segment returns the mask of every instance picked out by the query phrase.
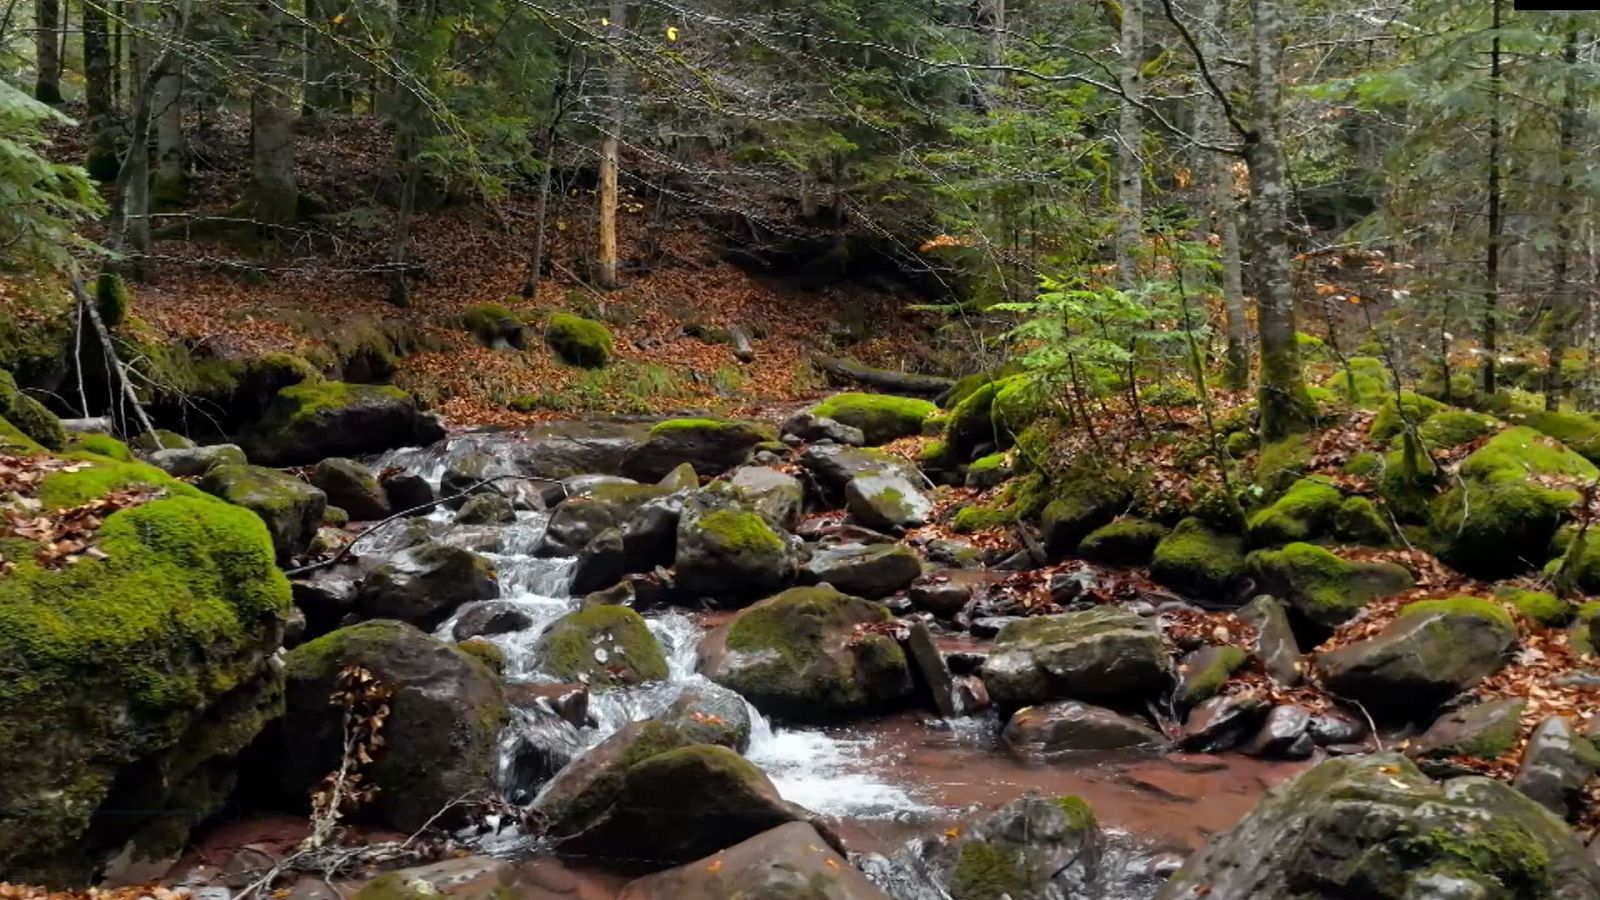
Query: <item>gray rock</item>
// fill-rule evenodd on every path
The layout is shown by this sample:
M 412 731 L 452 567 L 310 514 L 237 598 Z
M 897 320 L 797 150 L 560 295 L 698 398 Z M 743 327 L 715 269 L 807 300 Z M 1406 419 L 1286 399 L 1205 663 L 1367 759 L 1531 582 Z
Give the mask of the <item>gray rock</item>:
M 921 622 L 914 622 L 909 627 L 901 643 L 911 667 L 911 671 L 918 688 L 938 715 L 945 718 L 952 718 L 959 714 L 955 701 L 952 675 L 926 624 Z
M 811 558 L 800 567 L 800 580 L 807 584 L 828 583 L 844 593 L 875 599 L 889 595 L 909 585 L 922 572 L 922 564 L 916 553 L 904 545 L 894 544 L 862 545 L 822 545 L 814 549 Z
M 832 848 L 829 841 L 807 822 L 791 822 L 759 834 L 707 858 L 633 881 L 625 886 L 618 900 L 726 900 L 730 898 L 816 898 L 820 900 L 889 900 L 887 896 Z
M 613 528 L 604 529 L 588 543 L 580 554 L 574 567 L 569 592 L 575 595 L 585 595 L 614 585 L 626 574 L 627 564 L 621 529 Z
M 758 515 L 740 507 L 734 498 L 708 488 L 686 498 L 678 522 L 675 551 L 675 569 L 678 588 L 692 594 L 722 599 L 750 598 L 765 595 L 790 582 L 797 567 L 792 547 L 783 535 L 775 531 Z
M 981 673 L 995 702 L 1003 708 L 1014 708 L 1064 698 L 1092 700 L 1144 699 L 1166 690 L 1172 680 L 1170 662 L 1155 622 L 1112 607 L 1102 607 L 1090 610 L 1013 621 L 1001 630 Z
M 459 642 L 478 637 L 483 637 L 520 631 L 530 628 L 533 624 L 533 619 L 526 611 L 514 604 L 498 600 L 471 602 L 460 607 L 452 632 L 453 639 Z
M 1511 750 L 1520 738 L 1520 718 L 1527 701 L 1521 698 L 1508 698 L 1500 700 L 1471 704 L 1441 716 L 1412 744 L 1411 751 L 1424 771 L 1436 776 L 1468 773 L 1450 761 L 1453 757 L 1463 756 L 1485 760 L 1497 759 Z
M 1431 709 L 1503 667 L 1506 653 L 1516 640 L 1516 631 L 1506 619 L 1445 607 L 1403 614 L 1376 636 L 1320 655 L 1315 664 L 1327 689 L 1363 703 L 1376 712 L 1407 713 Z
M 683 506 L 683 496 L 674 494 L 649 500 L 636 508 L 623 524 L 622 531 L 627 568 L 632 572 L 646 572 L 658 566 L 671 566 L 675 557 L 678 525 Z
M 388 498 L 376 478 L 367 467 L 356 461 L 344 458 L 329 458 L 318 463 L 313 471 L 312 483 L 327 495 L 329 503 L 345 510 L 353 521 L 376 521 L 388 517 L 391 511 Z
M 227 502 L 249 509 L 262 519 L 270 534 L 279 564 L 306 552 L 316 534 L 327 505 L 326 495 L 319 489 L 274 469 L 231 463 L 212 465 L 196 483 L 200 489 Z
M 952 618 L 964 609 L 978 588 L 993 582 L 995 577 L 981 569 L 954 569 L 936 571 L 920 577 L 910 585 L 908 595 L 915 606 L 942 618 Z
M 800 520 L 804 498 L 804 489 L 798 479 L 777 469 L 763 466 L 743 466 L 735 471 L 729 482 L 744 506 L 760 515 L 775 529 L 792 530 Z
M 1072 700 L 1066 700 L 1025 707 L 1013 714 L 1001 735 L 1008 748 L 1023 760 L 1033 762 L 1054 762 L 1078 752 L 1161 747 L 1167 742 L 1159 732 L 1139 721 L 1104 708 Z
M 1285 607 L 1273 597 L 1260 594 L 1239 610 L 1238 617 L 1258 630 L 1252 651 L 1262 662 L 1271 678 L 1284 687 L 1296 686 L 1302 679 L 1301 652 L 1291 627 Z
M 867 440 L 861 429 L 841 423 L 833 419 L 817 415 L 807 409 L 796 414 L 784 423 L 781 429 L 782 435 L 792 435 L 806 442 L 828 440 L 836 444 L 854 446 L 864 446 Z
M 498 494 L 477 494 L 470 497 L 462 504 L 453 521 L 458 525 L 490 525 L 507 524 L 516 521 L 516 514 L 510 499 Z
M 881 471 L 859 475 L 849 481 L 844 489 L 847 507 L 852 517 L 869 528 L 890 530 L 916 527 L 926 523 L 933 512 L 933 505 L 922 491 L 919 483 L 902 474 Z
M 1235 748 L 1258 729 L 1268 710 L 1268 702 L 1253 694 L 1218 695 L 1202 703 L 1188 714 L 1178 743 L 1180 748 L 1187 751 L 1218 753 Z
M 1572 722 L 1565 717 L 1552 716 L 1543 720 L 1534 730 L 1525 749 L 1520 767 L 1512 783 L 1514 787 L 1557 815 L 1564 818 L 1572 815 L 1581 799 L 1584 786 L 1595 774 L 1600 773 L 1600 751 L 1586 738 L 1575 733 Z
M 244 451 L 235 444 L 222 444 L 200 447 L 163 449 L 152 452 L 148 458 L 150 463 L 173 477 L 184 478 L 201 476 L 214 466 L 224 464 L 246 465 L 247 461 Z
M 397 619 L 431 630 L 464 603 L 499 598 L 499 590 L 492 564 L 482 556 L 460 548 L 434 543 L 425 543 L 405 550 L 371 572 L 362 583 L 355 597 L 356 608 L 362 615 L 372 618 Z
M 859 476 L 870 474 L 890 474 L 913 480 L 917 478 L 916 468 L 900 458 L 880 450 L 830 445 L 812 445 L 800 453 L 799 462 L 813 477 L 827 498 L 837 499 L 842 495 L 847 483 Z
M 1248 754 L 1255 756 L 1297 759 L 1309 758 L 1316 744 L 1309 733 L 1311 714 L 1302 706 L 1287 704 L 1277 706 L 1269 711 L 1263 724 L 1256 734 L 1242 749 Z
M 663 720 L 676 723 L 700 743 L 713 743 L 728 747 L 742 753 L 748 750 L 752 729 L 752 722 L 748 705 L 743 697 L 732 691 L 710 682 L 700 682 L 686 687 L 662 715 Z
M 511 474 L 510 470 L 499 462 L 496 457 L 484 452 L 473 452 L 451 459 L 440 478 L 439 495 L 446 508 L 459 509 L 466 503 L 469 496 L 484 493 L 501 493 L 498 482 L 483 483 L 489 479 Z
M 410 510 L 410 515 L 424 516 L 432 512 L 437 495 L 432 485 L 420 475 L 407 472 L 399 472 L 384 477 L 380 481 L 390 508 L 395 512 Z

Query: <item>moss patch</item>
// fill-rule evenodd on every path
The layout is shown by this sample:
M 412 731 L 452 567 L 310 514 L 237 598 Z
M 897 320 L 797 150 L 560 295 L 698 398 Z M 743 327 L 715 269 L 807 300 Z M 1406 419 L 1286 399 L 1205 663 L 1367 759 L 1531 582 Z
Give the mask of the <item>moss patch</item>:
M 901 437 L 921 434 L 925 420 L 938 409 L 935 404 L 923 399 L 871 393 L 848 392 L 834 395 L 811 409 L 811 413 L 860 429 L 869 445 L 883 444 Z
M 561 359 L 569 364 L 586 368 L 601 368 L 611 359 L 613 342 L 610 330 L 600 322 L 567 313 L 557 313 L 550 317 L 545 336 L 546 342 Z
M 1515 627 L 1511 614 L 1500 604 L 1482 598 L 1467 596 L 1418 601 L 1404 606 L 1401 611 L 1401 616 L 1410 616 L 1437 613 L 1472 616 L 1499 623 L 1514 631 Z
M 1498 431 L 1502 424 L 1498 419 L 1482 413 L 1460 410 L 1446 410 L 1427 417 L 1419 429 L 1419 434 L 1427 448 L 1438 450 L 1452 449 Z
M 1195 595 L 1210 596 L 1224 594 L 1233 589 L 1246 571 L 1243 538 L 1217 531 L 1199 519 L 1191 517 L 1182 521 L 1156 546 L 1151 563 L 1151 575 L 1158 582 L 1179 591 Z
M 667 663 L 661 648 L 641 616 L 625 606 L 598 605 L 580 609 L 557 620 L 540 637 L 535 648 L 542 669 L 550 675 L 567 680 L 585 679 L 592 684 L 603 686 L 664 680 L 668 675 Z
M 1167 527 L 1158 523 L 1134 517 L 1126 517 L 1114 521 L 1093 531 L 1079 543 L 1078 552 L 1081 556 L 1095 561 L 1116 565 L 1142 565 L 1149 562 L 1156 546 L 1170 532 Z
M 39 402 L 21 391 L 11 373 L 0 369 L 0 418 L 4 418 L 17 430 L 46 449 L 59 450 L 65 445 L 67 438 L 58 418 Z
M 1392 396 L 1383 402 L 1373 420 L 1369 434 L 1375 441 L 1387 441 L 1402 434 L 1408 421 L 1412 427 L 1418 427 L 1429 417 L 1446 409 L 1445 405 L 1430 398 L 1407 391 L 1401 393 L 1399 402 Z
M 1347 366 L 1338 368 L 1321 383 L 1336 398 L 1348 404 L 1363 408 L 1373 408 L 1378 406 L 1386 396 L 1392 396 L 1392 381 L 1389 369 L 1381 360 L 1371 357 L 1353 357 L 1347 360 Z
M 121 441 L 108 435 L 95 433 L 73 435 L 69 438 L 65 449 L 69 452 L 78 452 L 94 454 L 114 461 L 127 462 L 133 461 L 133 455 L 128 446 Z
M 1322 547 L 1305 543 L 1292 543 L 1279 550 L 1261 550 L 1250 554 L 1249 566 L 1261 589 L 1283 599 L 1307 620 L 1322 627 L 1332 627 L 1350 619 L 1371 600 L 1403 591 L 1414 583 L 1411 575 L 1402 567 L 1389 563 L 1348 561 Z
M 980 840 L 970 840 L 962 844 L 956 863 L 948 875 L 948 884 L 952 900 L 1003 900 L 1034 895 L 1034 883 L 1032 874 L 1027 867 L 1028 857 L 1023 851 Z
M 1253 544 L 1266 546 L 1305 541 L 1330 533 L 1344 497 L 1338 489 L 1323 479 L 1314 477 L 1298 480 L 1274 503 L 1251 516 L 1248 523 L 1249 535 Z
M 1263 446 L 1259 453 L 1255 469 L 1255 481 L 1269 496 L 1274 498 L 1290 487 L 1309 470 L 1313 446 L 1311 437 L 1305 433 L 1288 437 L 1274 443 Z
M 1502 588 L 1496 592 L 1496 599 L 1509 604 L 1523 616 L 1536 624 L 1547 627 L 1559 627 L 1571 621 L 1576 612 L 1574 605 L 1547 592 L 1513 588 Z
M 1600 462 L 1600 420 L 1590 413 L 1556 411 L 1552 412 L 1540 412 L 1524 419 L 1527 426 L 1558 441 L 1592 462 Z

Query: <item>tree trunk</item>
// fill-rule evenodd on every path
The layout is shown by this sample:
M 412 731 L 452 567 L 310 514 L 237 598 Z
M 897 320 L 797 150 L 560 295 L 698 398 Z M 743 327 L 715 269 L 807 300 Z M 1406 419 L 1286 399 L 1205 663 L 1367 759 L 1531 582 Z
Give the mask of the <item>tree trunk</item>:
M 1248 387 L 1250 359 L 1246 307 L 1243 288 L 1240 241 L 1237 206 L 1234 199 L 1233 157 L 1213 152 L 1210 156 L 1210 185 L 1212 193 L 1214 225 L 1220 244 L 1220 285 L 1224 301 L 1226 344 L 1224 386 L 1235 391 Z M 1222 55 L 1213 34 L 1220 33 L 1225 24 L 1226 0 L 1207 0 L 1201 17 L 1212 27 L 1201 29 L 1199 42 L 1204 59 L 1217 60 Z M 1213 97 L 1207 101 L 1205 112 L 1210 125 L 1209 136 L 1220 145 L 1227 140 L 1230 132 L 1220 101 Z M 1227 81 L 1219 84 L 1226 90 Z
M 1245 158 L 1250 178 L 1251 265 L 1257 299 L 1260 340 L 1260 427 L 1263 440 L 1275 440 L 1308 428 L 1315 410 L 1305 385 L 1298 351 L 1291 281 L 1291 261 L 1288 236 L 1288 211 L 1283 154 L 1279 139 L 1281 88 L 1279 67 L 1282 51 L 1282 22 L 1277 0 L 1251 0 L 1252 17 L 1251 90 L 1253 125 L 1244 136 Z
M 983 37 L 981 65 L 999 67 L 1004 62 L 1006 42 L 1006 9 L 1005 0 L 975 0 L 970 7 L 974 31 Z M 979 113 L 990 113 L 996 106 L 995 90 L 1003 81 L 1003 73 L 995 70 L 978 73 L 976 77 L 977 85 L 973 92 L 974 106 Z
M 620 50 L 614 49 L 608 87 L 611 106 L 609 127 L 603 141 L 600 175 L 599 252 L 597 279 L 601 288 L 610 289 L 618 286 L 618 251 L 616 229 L 618 193 L 619 141 L 622 122 L 623 60 Z M 623 36 L 626 11 L 625 0 L 611 0 L 608 37 L 616 49 Z
M 286 70 L 285 50 L 288 40 L 288 18 L 283 6 L 276 0 L 254 0 L 251 28 L 254 75 L 251 91 L 251 130 L 252 134 L 251 179 L 245 195 L 243 212 L 260 226 L 284 225 L 294 221 L 298 204 L 298 191 L 294 170 L 295 153 L 293 79 Z
M 62 67 L 58 41 L 61 30 L 60 0 L 35 0 L 36 26 L 36 57 L 37 75 L 34 95 L 39 101 L 50 104 L 59 104 L 63 100 L 60 90 Z
M 1125 0 L 1122 6 L 1120 48 L 1120 81 L 1124 96 L 1121 105 L 1118 137 L 1116 265 L 1118 287 L 1130 291 L 1137 283 L 1137 257 L 1141 240 L 1142 188 L 1141 117 L 1138 106 L 1143 94 L 1142 60 L 1144 43 L 1143 12 L 1140 0 Z
M 133 99 L 129 146 L 115 181 L 116 198 L 112 216 L 111 250 L 124 253 L 123 272 L 143 282 L 151 276 L 148 255 L 151 234 L 150 221 L 150 160 L 149 133 L 159 87 L 169 69 L 176 66 L 175 48 L 182 37 L 184 24 L 188 19 L 187 0 L 168 0 L 163 15 L 165 29 L 172 39 L 142 78 Z
M 1491 99 L 1488 146 L 1488 229 L 1485 264 L 1485 306 L 1482 324 L 1482 338 L 1484 353 L 1482 382 L 1484 394 L 1493 394 L 1496 388 L 1497 323 L 1499 292 L 1499 276 L 1501 225 L 1500 147 L 1501 139 L 1501 50 L 1500 31 L 1502 0 L 1492 0 L 1494 33 L 1492 38 L 1490 91 Z
M 346 90 L 344 74 L 337 47 L 330 32 L 337 27 L 332 23 L 344 5 L 338 0 L 305 0 L 307 25 L 305 29 L 303 57 L 304 97 L 302 110 L 304 115 L 312 116 L 319 112 L 350 112 L 350 92 Z
M 1559 180 L 1555 220 L 1555 253 L 1552 266 L 1551 312 L 1548 333 L 1549 362 L 1545 388 L 1545 406 L 1548 411 L 1558 410 L 1566 388 L 1562 365 L 1579 318 L 1575 288 L 1570 275 L 1573 239 L 1574 197 L 1574 147 L 1578 122 L 1576 73 L 1578 58 L 1578 29 L 1575 23 L 1569 23 L 1563 51 L 1564 81 L 1559 121 L 1557 161 Z
M 157 126 L 155 174 L 151 192 L 152 208 L 161 211 L 172 211 L 182 207 L 184 196 L 183 146 L 184 142 L 183 119 L 183 68 L 180 60 L 174 59 L 163 73 L 156 85 L 153 113 Z
M 547 237 L 548 204 L 554 167 L 554 150 L 560 122 L 565 109 L 564 100 L 571 83 L 573 64 L 573 58 L 569 53 L 562 79 L 553 92 L 551 120 L 544 132 L 541 149 L 542 163 L 535 212 L 535 234 L 521 295 L 530 299 L 536 296 L 543 269 Z
M 146 67 L 149 61 L 147 57 L 148 47 L 145 37 L 146 18 L 145 13 L 145 0 L 123 0 L 124 15 L 127 25 L 127 75 L 126 79 L 127 97 L 127 108 L 131 111 L 138 103 Z
M 87 122 L 91 136 L 86 167 L 92 176 L 101 181 L 113 181 L 118 167 L 113 122 L 112 60 L 105 0 L 84 0 L 82 15 L 82 30 L 83 60 L 86 83 Z

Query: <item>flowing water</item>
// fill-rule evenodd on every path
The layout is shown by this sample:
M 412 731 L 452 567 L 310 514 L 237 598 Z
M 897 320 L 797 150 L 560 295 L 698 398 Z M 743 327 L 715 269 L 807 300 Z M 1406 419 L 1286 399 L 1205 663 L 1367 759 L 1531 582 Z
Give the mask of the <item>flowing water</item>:
M 1154 873 L 1240 818 L 1268 787 L 1297 771 L 1296 766 L 1238 758 L 1097 754 L 1070 765 L 1031 767 L 1018 763 L 997 746 L 999 723 L 989 714 L 942 721 L 925 714 L 907 714 L 836 728 L 793 728 L 774 725 L 751 706 L 752 738 L 746 756 L 764 770 L 784 798 L 823 815 L 861 856 L 862 868 L 892 895 L 910 900 L 937 900 L 948 896 L 919 860 L 920 840 L 1032 790 L 1051 795 L 1079 794 L 1089 801 L 1109 834 L 1103 866 L 1104 900 L 1131 900 L 1153 896 L 1161 880 Z M 536 747 L 551 772 L 631 722 L 661 714 L 686 687 L 705 681 L 695 670 L 697 644 L 707 628 L 705 621 L 681 610 L 646 613 L 647 623 L 666 651 L 671 676 L 667 682 L 592 693 L 589 710 L 596 727 L 578 728 L 538 704 L 518 706 L 502 741 L 501 780 L 512 802 L 531 803 L 538 784 L 515 784 L 517 752 Z M 483 529 L 449 529 L 450 512 L 441 510 L 428 517 L 440 540 L 474 545 L 496 564 L 502 600 L 520 608 L 532 621 L 526 629 L 487 637 L 506 653 L 508 681 L 538 695 L 541 684 L 555 691 L 555 680 L 541 670 L 533 646 L 543 629 L 580 604 L 567 590 L 575 560 L 534 556 L 549 513 L 519 512 L 516 522 L 497 527 L 497 540 L 483 541 Z M 509 459 L 505 437 L 480 433 L 428 448 L 387 454 L 376 467 L 405 467 L 437 484 L 450 460 L 481 450 Z M 504 832 L 479 847 L 486 852 L 527 853 L 528 839 Z M 382 538 L 364 542 L 361 553 L 379 555 L 393 548 Z M 456 616 L 439 626 L 437 636 L 451 641 Z

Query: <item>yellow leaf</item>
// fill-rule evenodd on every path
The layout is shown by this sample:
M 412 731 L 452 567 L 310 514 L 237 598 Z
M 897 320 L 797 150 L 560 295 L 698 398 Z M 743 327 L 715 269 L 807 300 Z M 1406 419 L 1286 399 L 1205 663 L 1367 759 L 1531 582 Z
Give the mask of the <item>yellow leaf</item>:
M 335 26 L 342 25 L 347 17 L 342 13 L 333 16 L 332 22 Z
M 669 41 L 676 41 L 678 38 L 678 29 L 674 26 L 668 26 L 666 30 L 666 36 Z
M 608 18 L 602 17 L 600 20 L 600 24 L 604 27 L 609 27 L 610 23 Z

